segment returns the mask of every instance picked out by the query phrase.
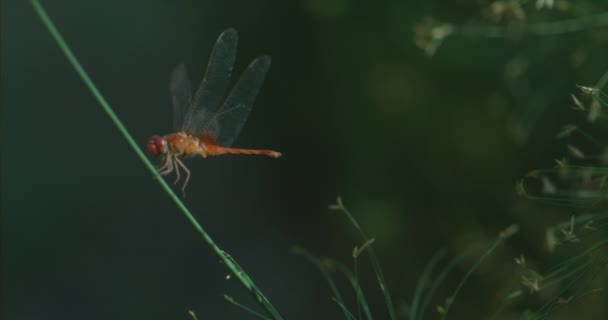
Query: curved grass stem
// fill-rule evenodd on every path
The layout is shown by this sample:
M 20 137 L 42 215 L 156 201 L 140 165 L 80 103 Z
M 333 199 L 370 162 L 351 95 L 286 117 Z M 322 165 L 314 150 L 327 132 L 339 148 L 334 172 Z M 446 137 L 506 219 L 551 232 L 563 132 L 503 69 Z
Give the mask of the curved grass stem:
M 38 0 L 32 0 L 31 3 L 45 26 L 77 73 L 115 125 L 121 133 L 129 145 L 156 179 L 167 194 L 174 202 L 186 218 L 202 237 L 205 242 L 211 247 L 213 251 L 245 288 L 265 310 L 272 319 L 283 319 L 277 311 L 244 271 L 235 263 L 233 259 L 217 246 L 213 240 L 197 221 L 188 209 L 162 177 L 157 172 L 154 166 L 148 159 L 97 88 L 73 53 Z

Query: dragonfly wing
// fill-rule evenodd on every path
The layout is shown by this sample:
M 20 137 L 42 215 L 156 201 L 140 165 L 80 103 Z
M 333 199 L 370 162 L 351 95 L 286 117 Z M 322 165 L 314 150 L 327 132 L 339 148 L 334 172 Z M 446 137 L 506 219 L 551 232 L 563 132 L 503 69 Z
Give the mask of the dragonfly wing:
M 184 64 L 181 64 L 176 67 L 171 76 L 170 85 L 171 102 L 173 109 L 173 128 L 175 131 L 179 131 L 184 121 L 184 118 L 190 107 L 192 91 L 186 68 Z
M 266 75 L 271 63 L 271 58 L 268 56 L 261 56 L 252 61 L 240 78 L 228 96 L 219 110 L 209 118 L 201 131 L 203 133 L 208 133 L 215 138 L 218 145 L 227 147 L 231 146 L 244 125 L 252 107 L 254 101 L 264 81 Z
M 230 28 L 224 31 L 218 38 L 211 53 L 205 74 L 200 86 L 195 95 L 189 110 L 184 118 L 182 130 L 195 134 L 200 133 L 200 129 L 205 127 L 210 115 L 215 114 L 226 94 L 230 80 L 235 60 L 238 39 L 238 35 L 235 29 Z

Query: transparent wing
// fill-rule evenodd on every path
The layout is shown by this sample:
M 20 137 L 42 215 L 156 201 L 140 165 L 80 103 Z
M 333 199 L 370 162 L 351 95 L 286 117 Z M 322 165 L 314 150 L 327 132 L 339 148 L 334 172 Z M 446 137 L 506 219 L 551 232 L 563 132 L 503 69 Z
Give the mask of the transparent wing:
M 228 88 L 235 59 L 238 37 L 237 31 L 231 28 L 224 31 L 218 38 L 210 56 L 205 75 L 187 111 L 183 118 L 183 124 L 180 129 L 194 134 L 199 133 L 199 128 L 203 127 L 208 115 L 215 114 L 220 106 Z
M 262 56 L 257 58 L 247 67 L 221 107 L 213 114 L 204 114 L 207 120 L 203 123 L 203 127 L 198 128 L 197 132 L 213 137 L 218 145 L 227 147 L 231 146 L 244 125 L 252 107 L 254 101 L 264 81 L 266 75 L 271 63 L 271 58 L 268 56 Z
M 184 117 L 190 108 L 192 91 L 189 79 L 185 65 L 181 64 L 176 67 L 171 76 L 170 83 L 170 88 L 171 100 L 173 111 L 173 128 L 175 131 L 179 131 L 184 121 Z

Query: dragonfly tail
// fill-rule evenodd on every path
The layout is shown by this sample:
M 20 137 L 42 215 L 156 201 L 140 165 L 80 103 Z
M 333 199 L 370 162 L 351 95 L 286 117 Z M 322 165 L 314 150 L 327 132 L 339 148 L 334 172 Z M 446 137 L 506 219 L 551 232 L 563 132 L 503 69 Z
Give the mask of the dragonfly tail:
M 231 154 L 254 155 L 258 155 L 271 157 L 276 158 L 280 157 L 282 154 L 279 152 L 272 150 L 267 150 L 245 149 L 232 148 L 218 147 L 208 148 L 206 151 L 207 155 L 211 156 L 220 155 Z

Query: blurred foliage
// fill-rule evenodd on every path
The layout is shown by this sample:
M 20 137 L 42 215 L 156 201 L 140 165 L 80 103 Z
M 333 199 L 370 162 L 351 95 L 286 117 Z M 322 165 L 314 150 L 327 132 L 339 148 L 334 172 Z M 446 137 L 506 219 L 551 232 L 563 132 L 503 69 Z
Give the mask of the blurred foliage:
M 119 1 L 85 2 L 68 0 L 43 4 L 95 82 L 142 146 L 150 135 L 167 133 L 171 124 L 167 85 L 170 71 L 180 62 L 185 62 L 195 83 L 200 80 L 214 38 L 224 29 L 234 26 L 240 33 L 237 73 L 256 56 L 269 53 L 274 58 L 271 70 L 237 146 L 272 148 L 284 153 L 280 161 L 237 157 L 188 161 L 193 176 L 186 201 L 223 249 L 234 256 L 286 318 L 334 319 L 343 316 L 318 272 L 288 249 L 296 244 L 315 254 L 346 262 L 360 239 L 344 219 L 326 209 L 340 194 L 373 242 L 399 315 L 406 313 L 417 283 L 434 253 L 445 247 L 445 257 L 437 266 L 452 266 L 438 289 L 426 318 L 434 318 L 451 303 L 450 318 L 516 318 L 548 315 L 555 319 L 606 318 L 605 267 L 605 133 L 603 75 L 608 69 L 608 4 L 600 1 L 393 1 L 357 2 L 345 0 L 261 1 Z M 2 120 L 2 312 L 5 319 L 46 318 L 129 318 L 167 319 L 186 318 L 191 309 L 201 318 L 244 318 L 242 311 L 224 301 L 224 292 L 245 305 L 253 305 L 175 209 L 110 124 L 42 26 L 28 2 L 11 0 L 0 3 Z M 454 302 L 449 295 L 500 233 L 514 222 L 521 230 L 494 251 L 469 278 Z M 359 276 L 372 310 L 385 310 L 382 292 L 374 289 L 375 275 L 370 266 L 360 262 Z M 577 85 L 598 90 L 583 95 Z M 388 315 L 375 311 L 376 318 Z

